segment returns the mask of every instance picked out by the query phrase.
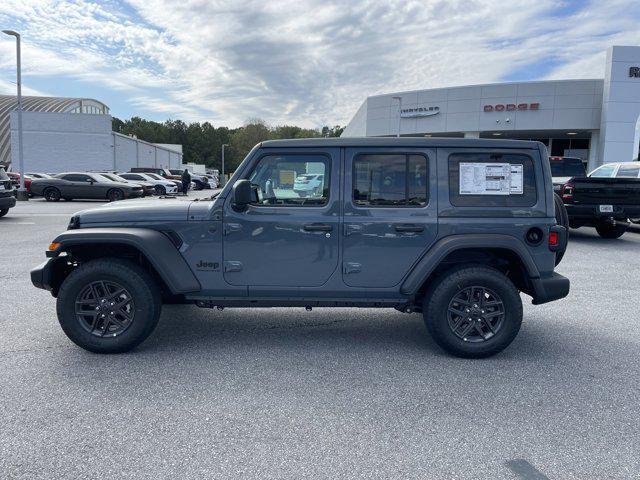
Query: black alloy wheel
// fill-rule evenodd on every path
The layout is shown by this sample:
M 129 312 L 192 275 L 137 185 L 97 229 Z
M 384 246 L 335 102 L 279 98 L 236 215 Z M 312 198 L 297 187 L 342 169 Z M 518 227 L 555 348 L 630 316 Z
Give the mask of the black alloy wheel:
M 459 338 L 466 342 L 483 342 L 488 340 L 499 332 L 504 322 L 505 314 L 505 308 L 501 297 L 491 290 L 481 286 L 471 286 L 458 291 L 451 300 L 448 307 L 448 325 L 452 332 Z
M 78 293 L 75 303 L 75 309 L 76 317 L 81 326 L 90 334 L 100 337 L 114 337 L 126 331 L 134 321 L 135 309 L 133 298 L 129 291 L 121 285 L 113 281 L 95 281 L 88 285 Z
M 60 191 L 56 188 L 51 187 L 46 189 L 44 193 L 44 197 L 46 201 L 54 202 L 58 202 L 60 200 L 61 196 L 61 195 Z
M 114 201 L 118 201 L 124 199 L 124 194 L 122 190 L 118 189 L 113 189 L 108 192 L 108 197 L 109 201 L 113 202 Z

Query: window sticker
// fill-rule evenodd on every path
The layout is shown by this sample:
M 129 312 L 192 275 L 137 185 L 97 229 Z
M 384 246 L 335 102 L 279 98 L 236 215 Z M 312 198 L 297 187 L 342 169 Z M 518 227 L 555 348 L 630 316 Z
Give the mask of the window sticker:
M 459 163 L 459 193 L 462 195 L 500 195 L 523 194 L 523 165 L 514 165 L 507 163 Z
M 524 195 L 523 184 L 523 165 L 519 164 L 510 164 L 510 195 Z

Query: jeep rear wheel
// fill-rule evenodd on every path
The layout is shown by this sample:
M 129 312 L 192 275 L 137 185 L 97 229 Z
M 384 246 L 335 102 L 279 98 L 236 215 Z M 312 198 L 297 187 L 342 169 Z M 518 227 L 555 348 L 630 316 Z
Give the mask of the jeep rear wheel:
M 522 304 L 518 291 L 510 280 L 499 271 L 488 267 L 479 266 L 455 268 L 446 272 L 434 281 L 434 287 L 429 289 L 425 298 L 423 310 L 424 318 L 427 328 L 435 342 L 446 351 L 456 356 L 467 358 L 481 358 L 491 356 L 505 349 L 515 338 L 520 328 L 522 320 Z
M 137 346 L 149 336 L 157 324 L 161 309 L 161 305 L 159 289 L 149 273 L 136 264 L 125 260 L 114 258 L 102 258 L 87 262 L 74 270 L 64 281 L 58 293 L 57 306 L 58 319 L 65 334 L 80 347 L 96 353 L 116 353 L 125 352 Z

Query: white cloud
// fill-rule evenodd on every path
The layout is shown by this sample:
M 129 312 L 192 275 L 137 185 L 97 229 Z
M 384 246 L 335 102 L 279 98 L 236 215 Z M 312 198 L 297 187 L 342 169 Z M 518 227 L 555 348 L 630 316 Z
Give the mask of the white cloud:
M 531 70 L 531 77 L 590 78 L 602 76 L 604 49 L 611 44 L 640 44 L 638 0 L 559 4 L 553 0 L 465 0 L 390 0 L 330 1 L 291 0 L 271 1 L 131 0 L 125 4 L 112 0 L 97 4 L 82 0 L 5 0 L 0 7 L 0 23 L 19 26 L 25 37 L 25 69 L 29 75 L 42 77 L 69 76 L 118 92 L 131 107 L 131 113 L 154 112 L 164 117 L 203 120 L 234 126 L 251 117 L 260 117 L 272 123 L 293 123 L 306 126 L 347 122 L 366 96 L 384 92 L 497 81 L 514 71 Z M 10 42 L 0 40 L 0 79 L 10 72 Z M 556 68 L 539 70 L 546 61 Z

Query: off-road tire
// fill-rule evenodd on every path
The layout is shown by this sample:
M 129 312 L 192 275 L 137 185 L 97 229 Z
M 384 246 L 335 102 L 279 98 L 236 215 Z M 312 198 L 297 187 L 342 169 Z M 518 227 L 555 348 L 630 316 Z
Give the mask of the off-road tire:
M 602 238 L 609 239 L 616 239 L 622 236 L 627 230 L 627 225 L 623 225 L 615 224 L 617 225 L 604 224 L 600 224 L 595 227 L 597 232 Z
M 73 270 L 63 282 L 58 292 L 57 305 L 57 314 L 59 322 L 64 332 L 74 343 L 82 348 L 95 353 L 121 353 L 133 349 L 147 338 L 157 325 L 161 310 L 161 300 L 160 289 L 150 274 L 135 263 L 123 259 L 106 257 L 87 262 Z M 87 331 L 76 314 L 76 300 L 80 292 L 89 284 L 97 281 L 116 282 L 124 287 L 130 294 L 134 304 L 133 319 L 129 327 L 117 336 L 99 337 Z
M 557 224 L 564 227 L 566 231 L 567 239 L 567 246 L 568 244 L 569 232 L 570 224 L 569 217 L 565 206 L 560 196 L 554 192 L 554 204 L 555 216 Z M 562 260 L 565 254 L 567 248 L 565 245 L 564 249 L 556 251 L 555 265 L 557 266 Z
M 53 187 L 49 187 L 44 190 L 43 195 L 46 201 L 53 202 L 58 202 L 61 198 L 61 193 L 57 188 Z
M 491 356 L 505 349 L 514 339 L 518 333 L 521 325 L 523 313 L 521 299 L 518 291 L 511 281 L 498 270 L 484 266 L 460 266 L 446 271 L 433 281 L 425 296 L 423 308 L 423 315 L 426 326 L 434 341 L 445 351 L 455 356 L 466 358 L 482 358 Z M 449 306 L 455 296 L 469 287 L 482 287 L 493 291 L 501 299 L 504 310 L 501 326 L 492 337 L 477 343 L 468 342 L 458 337 L 449 325 Z
M 125 197 L 124 192 L 120 189 L 112 189 L 108 191 L 107 196 L 108 200 L 111 202 L 123 200 Z

